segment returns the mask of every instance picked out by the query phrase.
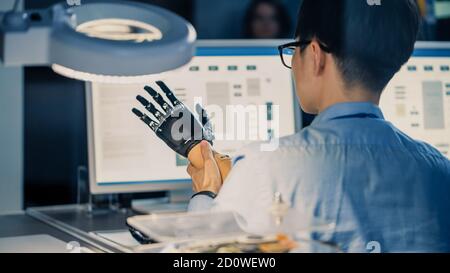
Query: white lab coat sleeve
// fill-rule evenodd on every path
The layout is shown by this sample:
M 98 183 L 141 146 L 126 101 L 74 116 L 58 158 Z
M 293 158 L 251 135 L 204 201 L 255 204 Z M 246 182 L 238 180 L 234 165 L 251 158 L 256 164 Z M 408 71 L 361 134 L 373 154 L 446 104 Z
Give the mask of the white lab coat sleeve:
M 270 209 L 272 204 L 273 190 L 273 173 L 271 169 L 270 162 L 273 160 L 271 156 L 261 154 L 256 145 L 252 145 L 243 150 L 241 155 L 228 176 L 216 199 L 212 199 L 206 196 L 196 196 L 190 201 L 189 208 L 189 212 L 208 211 L 228 211 L 236 213 L 239 216 L 241 227 L 248 232 L 260 233 L 270 226 L 273 220 L 270 214 Z
M 273 221 L 270 213 L 270 209 L 272 204 L 273 190 L 272 184 L 273 180 L 271 167 L 269 163 L 273 159 L 270 156 L 261 154 L 256 148 L 248 151 L 241 160 L 236 163 L 229 175 L 216 199 L 214 201 L 213 210 L 227 211 L 231 211 L 239 215 L 241 227 L 248 232 L 257 233 L 262 233 L 270 226 Z
M 210 197 L 205 195 L 198 195 L 196 196 L 190 200 L 188 208 L 189 213 L 190 212 L 196 212 L 207 211 L 211 209 L 213 207 L 214 201 L 215 200 Z

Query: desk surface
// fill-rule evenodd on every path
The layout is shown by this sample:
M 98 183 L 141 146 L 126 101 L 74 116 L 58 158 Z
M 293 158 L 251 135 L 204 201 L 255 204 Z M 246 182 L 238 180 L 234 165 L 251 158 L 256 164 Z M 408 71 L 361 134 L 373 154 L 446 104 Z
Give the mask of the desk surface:
M 86 206 L 78 205 L 66 205 L 64 206 L 59 206 L 36 208 L 27 209 L 27 213 L 33 216 L 37 214 L 43 214 L 55 220 L 85 232 L 90 232 L 102 230 L 114 230 L 127 229 L 126 224 L 126 218 L 136 215 L 129 210 L 97 210 L 93 212 L 89 212 L 86 208 Z
M 136 248 L 130 248 L 123 245 L 115 244 L 100 238 L 95 232 L 104 231 L 127 231 L 126 223 L 126 219 L 135 214 L 130 211 L 119 210 L 117 211 L 97 211 L 93 213 L 87 211 L 85 206 L 73 205 L 52 207 L 27 209 L 26 214 L 0 216 L 0 237 L 10 237 L 42 234 L 46 234 L 65 242 L 78 242 L 81 247 L 85 247 L 94 252 L 159 252 L 163 244 L 158 244 L 142 246 Z M 298 249 L 303 252 L 312 252 L 327 253 L 336 251 L 335 247 L 328 246 L 318 242 L 301 242 L 304 249 Z
M 63 206 L 58 206 L 35 208 L 27 209 L 27 214 L 46 223 L 47 224 L 73 236 L 90 244 L 105 252 L 128 252 L 129 250 L 124 248 L 99 239 L 94 233 L 96 232 L 115 231 L 128 231 L 126 224 L 126 218 L 136 215 L 130 210 L 125 210 L 97 209 L 93 211 L 89 211 L 86 205 L 65 205 Z
M 29 216 L 24 213 L 9 215 L 0 215 L 0 238 L 8 237 L 25 236 L 42 234 L 46 234 L 65 242 L 70 242 L 75 241 L 79 242 L 80 246 L 85 247 L 95 252 L 100 252 L 99 249 L 72 236 L 55 228 L 44 223 Z

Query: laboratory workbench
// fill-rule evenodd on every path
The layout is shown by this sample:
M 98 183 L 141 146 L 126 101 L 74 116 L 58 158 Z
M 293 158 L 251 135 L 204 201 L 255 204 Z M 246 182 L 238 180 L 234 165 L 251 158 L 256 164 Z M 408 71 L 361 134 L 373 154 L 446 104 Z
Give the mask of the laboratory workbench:
M 61 251 L 57 250 L 56 252 L 72 252 L 64 244 L 76 242 L 85 252 L 104 253 L 158 253 L 167 247 L 168 243 L 159 243 L 146 245 L 142 245 L 131 236 L 126 223 L 127 218 L 136 215 L 134 211 L 127 209 L 100 209 L 92 210 L 86 205 L 65 205 L 59 206 L 32 208 L 28 208 L 25 212 L 12 215 L 0 215 L 0 252 L 11 252 L 4 239 L 2 247 L 2 239 L 6 238 L 12 252 L 21 252 L 16 248 L 14 243 L 10 243 L 9 237 L 36 235 L 46 235 L 60 241 Z M 335 247 L 331 247 L 318 242 L 302 242 L 303 248 L 302 252 L 333 252 L 337 251 Z M 39 252 L 40 248 L 39 244 L 44 245 L 41 238 L 36 245 L 36 249 L 32 248 L 32 252 Z M 55 252 L 52 248 L 49 252 Z

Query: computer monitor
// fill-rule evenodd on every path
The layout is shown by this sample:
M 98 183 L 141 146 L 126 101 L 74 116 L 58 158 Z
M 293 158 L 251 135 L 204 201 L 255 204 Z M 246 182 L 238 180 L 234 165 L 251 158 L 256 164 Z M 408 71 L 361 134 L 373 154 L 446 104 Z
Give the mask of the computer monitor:
M 139 94 L 149 97 L 143 89 L 144 84 L 121 85 L 111 84 L 87 83 L 87 102 L 90 192 L 95 194 L 166 191 L 191 188 L 191 181 L 186 172 L 187 160 L 176 154 L 146 126 L 132 114 L 131 109 L 139 105 L 135 98 Z M 203 106 L 214 104 L 224 108 L 228 105 L 255 106 L 264 106 L 266 120 L 273 118 L 269 113 L 272 107 L 278 106 L 280 121 L 278 128 L 267 130 L 267 138 L 289 135 L 301 127 L 301 116 L 295 95 L 291 72 L 281 64 L 277 46 L 287 41 L 198 41 L 196 55 L 190 63 L 177 70 L 155 75 L 154 80 L 163 80 L 190 109 L 194 109 L 194 98 L 201 98 Z M 268 139 L 250 138 L 231 140 L 222 138 L 215 141 L 214 146 L 218 151 L 233 156 L 242 147 L 252 141 Z M 251 122 L 243 126 L 252 127 Z M 148 82 L 155 87 L 154 82 Z M 243 128 L 249 131 L 253 128 Z
M 432 145 L 445 155 L 450 158 L 450 43 L 417 43 L 414 54 L 408 62 L 394 78 L 383 93 L 380 105 L 387 120 L 391 122 L 398 128 L 413 138 L 419 140 L 424 141 Z

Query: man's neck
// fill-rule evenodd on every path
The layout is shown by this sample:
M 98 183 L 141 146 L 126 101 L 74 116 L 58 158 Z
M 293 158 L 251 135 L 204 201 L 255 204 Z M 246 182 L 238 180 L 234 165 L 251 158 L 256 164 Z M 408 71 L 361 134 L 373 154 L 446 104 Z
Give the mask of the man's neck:
M 336 104 L 344 103 L 361 102 L 367 102 L 372 103 L 379 106 L 380 98 L 380 94 L 375 93 L 360 87 L 354 87 L 350 89 L 341 88 L 334 86 L 334 88 L 329 87 L 324 90 L 320 105 L 319 106 L 318 113 L 322 112 L 328 108 Z

